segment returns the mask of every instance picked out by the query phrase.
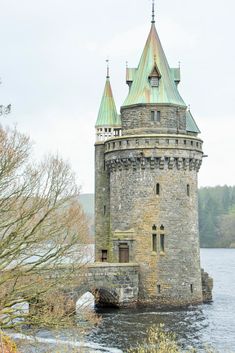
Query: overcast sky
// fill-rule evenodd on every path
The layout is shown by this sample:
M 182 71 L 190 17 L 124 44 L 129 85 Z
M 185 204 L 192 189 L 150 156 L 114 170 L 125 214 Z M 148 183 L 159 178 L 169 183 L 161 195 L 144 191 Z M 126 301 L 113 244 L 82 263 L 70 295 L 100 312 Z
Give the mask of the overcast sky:
M 49 152 L 59 152 L 64 158 L 69 160 L 78 177 L 83 192 L 94 192 L 94 173 L 93 162 L 95 136 L 94 127 L 105 82 L 106 57 L 110 56 L 111 82 L 118 110 L 124 101 L 128 91 L 125 82 L 125 63 L 127 59 L 131 68 L 137 66 L 150 29 L 151 13 L 151 0 L 101 0 L 97 1 L 67 0 L 0 0 L 0 41 L 1 45 L 0 66 L 0 75 L 2 82 L 0 89 L 0 104 L 12 104 L 12 114 L 5 118 L 1 117 L 2 123 L 12 126 L 16 124 L 19 130 L 29 134 L 35 143 L 34 147 L 36 159 Z M 182 80 L 179 87 L 182 96 L 186 103 L 191 105 L 191 111 L 202 132 L 201 136 L 204 141 L 204 151 L 209 157 L 205 159 L 199 175 L 199 186 L 235 184 L 235 121 L 234 117 L 235 103 L 235 39 L 235 4 L 234 0 L 176 0 L 157 0 L 157 13 L 156 26 L 171 68 L 177 67 L 180 60 Z

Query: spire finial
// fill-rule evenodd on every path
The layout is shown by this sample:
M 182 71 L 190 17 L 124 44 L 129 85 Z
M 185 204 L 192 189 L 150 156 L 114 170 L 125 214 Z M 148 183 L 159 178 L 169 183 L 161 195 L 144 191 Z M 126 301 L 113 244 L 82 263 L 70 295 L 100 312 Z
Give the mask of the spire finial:
M 151 23 L 154 24 L 155 22 L 155 0 L 152 0 L 152 19 Z
M 107 79 L 110 78 L 109 71 L 109 60 L 107 57 L 106 61 L 107 65 L 107 73 L 106 77 Z

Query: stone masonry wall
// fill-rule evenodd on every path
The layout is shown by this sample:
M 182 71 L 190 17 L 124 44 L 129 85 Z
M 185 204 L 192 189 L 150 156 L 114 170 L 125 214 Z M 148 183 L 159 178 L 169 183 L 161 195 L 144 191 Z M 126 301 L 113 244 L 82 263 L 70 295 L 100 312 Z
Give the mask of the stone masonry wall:
M 138 106 L 122 108 L 122 133 L 124 136 L 129 135 L 141 134 L 158 133 L 174 133 L 178 132 L 185 133 L 186 131 L 186 107 L 177 107 L 173 105 L 152 105 L 151 104 Z M 151 120 L 151 111 L 153 110 L 160 111 L 161 118 L 159 122 L 155 122 Z
M 95 235 L 95 260 L 99 262 L 101 259 L 102 253 L 102 249 L 108 249 L 109 245 L 110 225 L 110 192 L 109 174 L 106 168 L 105 170 L 104 153 L 104 143 L 98 143 L 95 147 Z M 108 255 L 109 257 L 109 250 Z
M 122 264 L 100 263 L 89 264 L 86 272 L 78 276 L 78 286 L 70 290 L 68 289 L 65 296 L 74 302 L 74 308 L 77 300 L 87 292 L 91 292 L 95 297 L 97 305 L 113 305 L 119 307 L 135 305 L 138 301 L 139 285 L 139 265 L 134 263 Z
M 132 261 L 140 263 L 140 290 L 139 297 L 141 302 L 149 302 L 161 305 L 183 305 L 194 304 L 202 302 L 202 294 L 198 229 L 197 173 L 200 168 L 202 153 L 196 146 L 196 139 L 193 147 L 190 142 L 190 148 L 179 148 L 175 145 L 169 148 L 166 137 L 165 147 L 157 148 L 130 149 L 116 150 L 106 152 L 105 159 L 110 175 L 110 248 L 114 248 L 117 241 L 115 234 L 117 230 L 125 235 L 125 231 L 134 230 L 133 239 L 126 239 L 132 242 Z M 157 251 L 153 251 L 152 238 L 153 233 L 157 233 Z M 164 234 L 165 244 L 164 252 L 160 248 L 160 234 Z M 156 183 L 160 184 L 160 195 L 156 195 Z M 155 224 L 156 231 L 151 230 Z M 187 185 L 189 185 L 189 196 L 188 194 Z M 164 230 L 159 227 L 163 226 Z

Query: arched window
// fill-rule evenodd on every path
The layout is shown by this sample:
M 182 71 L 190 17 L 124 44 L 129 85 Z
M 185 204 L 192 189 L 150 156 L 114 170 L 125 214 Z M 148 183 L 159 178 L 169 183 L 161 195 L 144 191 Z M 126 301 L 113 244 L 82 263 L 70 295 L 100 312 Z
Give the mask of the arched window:
M 160 234 L 160 252 L 164 252 L 165 250 L 165 235 L 164 234 Z
M 153 252 L 157 252 L 157 232 L 156 234 L 157 230 L 157 226 L 154 224 L 152 227 L 152 250 Z

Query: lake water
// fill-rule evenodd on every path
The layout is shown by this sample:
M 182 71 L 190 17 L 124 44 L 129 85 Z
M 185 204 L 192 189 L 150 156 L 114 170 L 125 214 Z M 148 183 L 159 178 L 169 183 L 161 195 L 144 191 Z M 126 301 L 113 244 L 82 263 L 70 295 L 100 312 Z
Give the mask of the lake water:
M 184 348 L 191 346 L 195 347 L 201 352 L 205 352 L 205 347 L 208 343 L 220 352 L 235 352 L 235 249 L 201 249 L 201 258 L 202 266 L 214 279 L 213 303 L 190 308 L 186 310 L 173 310 L 161 311 L 152 309 L 126 309 L 118 310 L 110 309 L 99 311 L 102 316 L 102 321 L 98 328 L 93 329 L 91 333 L 84 338 L 85 344 L 75 340 L 71 341 L 65 332 L 61 333 L 57 341 L 64 349 L 65 352 L 71 352 L 73 347 L 85 346 L 85 352 L 114 352 L 112 353 L 125 352 L 131 346 L 133 346 L 144 338 L 147 328 L 154 324 L 164 323 L 166 328 L 176 333 L 179 340 Z M 42 352 L 58 352 L 53 346 L 55 342 L 50 332 L 42 331 L 38 333 L 41 342 L 40 348 L 31 348 L 23 344 L 21 351 L 25 353 Z

